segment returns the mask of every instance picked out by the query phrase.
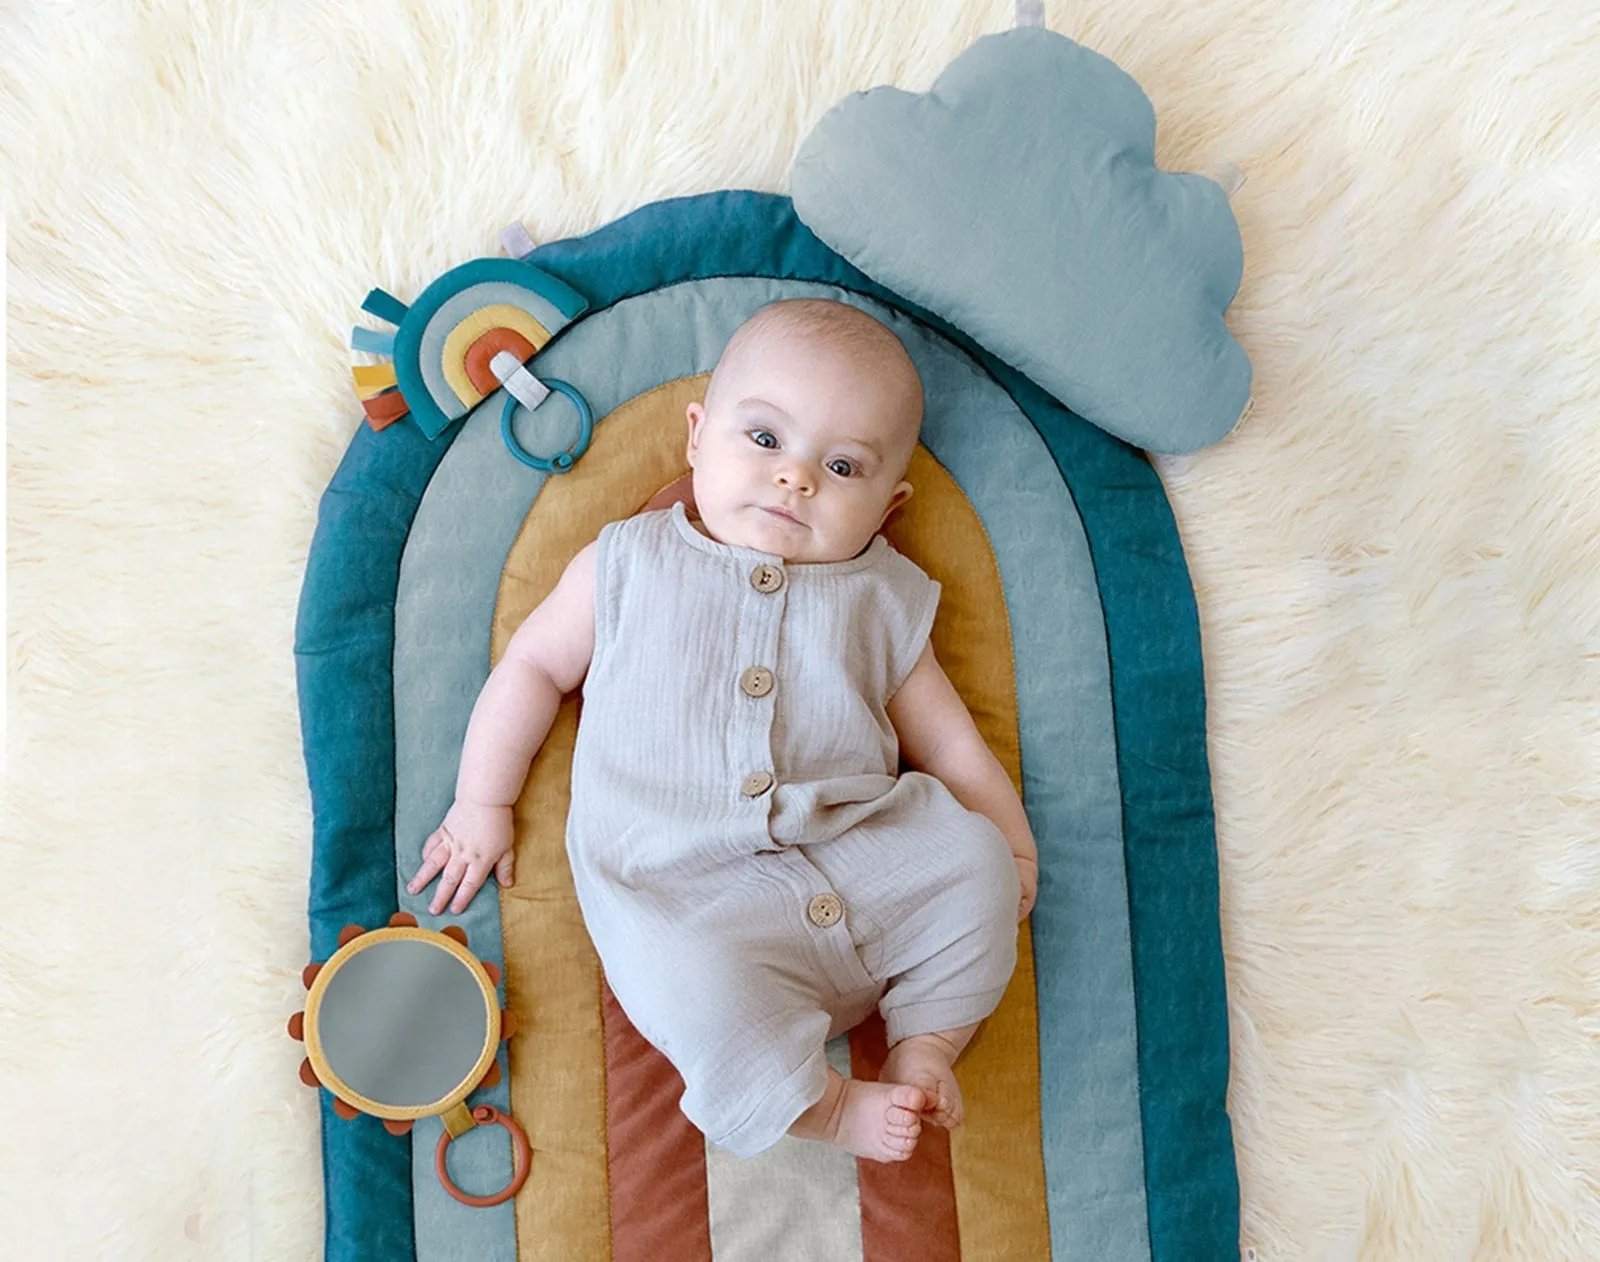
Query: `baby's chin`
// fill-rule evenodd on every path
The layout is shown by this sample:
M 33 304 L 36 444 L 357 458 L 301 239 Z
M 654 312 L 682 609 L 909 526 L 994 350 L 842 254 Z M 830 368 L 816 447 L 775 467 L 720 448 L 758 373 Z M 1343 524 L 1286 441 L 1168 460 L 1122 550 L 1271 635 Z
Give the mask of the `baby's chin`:
M 846 544 L 820 539 L 815 531 L 803 525 L 787 526 L 775 520 L 769 525 L 763 522 L 742 523 L 702 522 L 707 532 L 712 538 L 726 545 L 780 556 L 786 563 L 819 564 L 848 560 L 859 554 L 870 541 L 852 549 Z
M 800 529 L 793 531 L 781 530 L 772 532 L 768 537 L 754 538 L 741 545 L 750 549 L 779 555 L 788 564 L 825 564 L 850 560 L 861 553 L 871 540 L 856 547 L 834 543 L 830 545 L 815 538 L 812 532 Z M 789 538 L 796 534 L 800 538 Z

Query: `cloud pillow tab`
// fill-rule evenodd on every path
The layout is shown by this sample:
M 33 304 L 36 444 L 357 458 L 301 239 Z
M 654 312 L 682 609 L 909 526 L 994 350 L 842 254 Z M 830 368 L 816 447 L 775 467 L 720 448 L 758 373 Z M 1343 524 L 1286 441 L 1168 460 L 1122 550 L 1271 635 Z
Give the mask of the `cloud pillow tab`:
M 1237 292 L 1243 267 L 1240 234 L 1222 187 L 1206 176 L 1161 172 L 1154 164 L 1155 118 L 1152 105 L 1136 82 L 1110 60 L 1046 28 L 1023 27 L 977 40 L 922 94 L 885 86 L 852 95 L 826 114 L 802 144 L 790 175 L 796 213 L 820 239 L 872 278 L 932 311 L 1020 370 L 1085 419 L 1136 446 L 1165 454 L 1190 451 L 1217 441 L 1233 427 L 1250 399 L 1251 362 L 1224 325 L 1223 314 Z

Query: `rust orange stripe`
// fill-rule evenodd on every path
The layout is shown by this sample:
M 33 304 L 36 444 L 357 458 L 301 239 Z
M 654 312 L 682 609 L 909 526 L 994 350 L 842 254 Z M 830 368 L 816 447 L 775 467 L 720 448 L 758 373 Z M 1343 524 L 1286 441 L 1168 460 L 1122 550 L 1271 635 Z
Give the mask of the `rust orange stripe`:
M 863 1262 L 961 1262 L 949 1131 L 926 1124 L 911 1159 L 889 1164 L 858 1158 Z M 876 1082 L 887 1053 L 886 1032 L 882 1017 L 875 1013 L 850 1032 L 852 1077 Z
M 606 984 L 602 983 L 604 1014 L 612 1256 L 615 1262 L 712 1262 L 704 1138 L 677 1106 L 685 1085 L 671 1064 L 636 1031 Z

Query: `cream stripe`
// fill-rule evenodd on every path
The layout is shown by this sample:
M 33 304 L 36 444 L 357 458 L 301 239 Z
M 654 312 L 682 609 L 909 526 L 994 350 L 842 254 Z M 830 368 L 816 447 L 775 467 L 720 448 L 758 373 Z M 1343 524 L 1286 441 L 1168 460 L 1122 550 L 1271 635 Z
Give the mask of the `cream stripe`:
M 706 1159 L 712 1251 L 715 1262 L 808 1262 L 813 1258 L 841 1262 L 862 1262 L 860 1203 L 855 1157 L 823 1143 L 786 1137 L 756 1158 L 743 1160 L 706 1141 Z M 828 1063 L 844 1077 L 851 1076 L 848 1034 L 827 1043 Z

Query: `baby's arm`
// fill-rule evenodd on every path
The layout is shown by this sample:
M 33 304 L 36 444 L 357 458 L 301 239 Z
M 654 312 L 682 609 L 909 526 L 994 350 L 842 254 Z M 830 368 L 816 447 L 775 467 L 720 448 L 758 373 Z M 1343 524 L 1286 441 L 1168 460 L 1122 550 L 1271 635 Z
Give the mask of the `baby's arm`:
M 899 739 L 902 757 L 909 766 L 940 779 L 963 806 L 988 817 L 1008 839 L 1017 866 L 1022 890 L 1017 919 L 1023 919 L 1033 907 L 1037 886 L 1037 848 L 1022 803 L 1006 771 L 987 745 L 963 702 L 936 660 L 931 642 L 885 708 Z
M 571 560 L 555 588 L 529 615 L 513 635 L 475 703 L 464 742 L 454 802 L 444 820 L 424 845 L 422 865 L 406 887 L 413 895 L 442 871 L 429 911 L 437 916 L 449 901 L 452 914 L 461 914 L 493 869 L 504 887 L 513 879 L 512 806 L 521 792 L 532 760 L 548 734 L 563 696 L 581 684 L 593 655 L 595 543 L 591 542 Z

